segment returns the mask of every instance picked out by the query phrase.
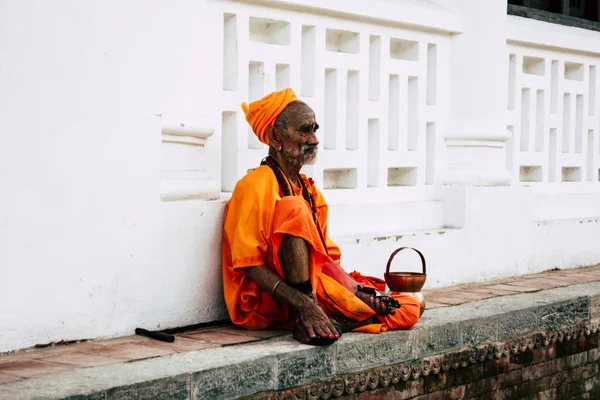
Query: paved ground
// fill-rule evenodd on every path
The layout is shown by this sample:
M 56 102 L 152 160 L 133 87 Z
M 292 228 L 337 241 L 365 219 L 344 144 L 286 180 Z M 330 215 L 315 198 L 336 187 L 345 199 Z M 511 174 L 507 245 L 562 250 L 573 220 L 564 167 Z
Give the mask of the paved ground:
M 288 333 L 280 331 L 246 331 L 230 326 L 222 325 L 178 334 L 175 343 L 165 343 L 138 336 L 131 336 L 107 340 L 98 340 L 66 345 L 60 345 L 28 350 L 6 355 L 0 355 L 0 385 L 61 372 L 112 364 L 116 364 L 162 356 L 172 354 L 233 345 L 262 340 Z M 474 284 L 424 291 L 428 309 L 441 308 L 491 298 L 550 289 L 590 282 L 600 281 L 600 265 L 597 266 L 567 270 L 551 271 L 538 274 Z

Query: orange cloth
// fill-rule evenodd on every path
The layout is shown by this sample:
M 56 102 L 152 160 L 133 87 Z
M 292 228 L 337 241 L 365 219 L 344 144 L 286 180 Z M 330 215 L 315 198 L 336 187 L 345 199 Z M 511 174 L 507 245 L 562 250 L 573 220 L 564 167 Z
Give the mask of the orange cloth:
M 273 125 L 278 115 L 284 110 L 286 106 L 295 101 L 298 100 L 294 92 L 290 87 L 281 91 L 272 93 L 259 100 L 253 102 L 249 105 L 245 102 L 240 105 L 245 113 L 246 119 L 261 142 L 268 145 L 269 141 L 267 135 L 267 128 Z
M 386 284 L 385 280 L 378 278 L 370 276 L 363 276 L 359 271 L 354 271 L 349 274 L 351 278 L 359 284 L 368 287 L 372 287 L 384 293 L 386 289 Z
M 327 237 L 327 204 L 317 188 L 302 174 L 303 179 L 314 197 L 317 210 L 317 217 L 322 236 L 326 242 L 325 247 L 313 220 L 309 205 L 301 196 L 301 188 L 295 188 L 296 196 L 281 197 L 276 179 L 269 167 L 262 165 L 239 181 L 225 210 L 222 253 L 224 294 L 228 312 L 233 322 L 248 329 L 260 329 L 281 327 L 290 328 L 290 311 L 288 306 L 274 299 L 270 294 L 260 290 L 257 284 L 246 277 L 245 267 L 267 265 L 283 278 L 281 265 L 277 255 L 284 233 L 304 238 L 310 246 L 310 276 L 318 303 L 329 316 L 342 315 L 360 321 L 375 315 L 375 311 L 355 296 L 348 288 L 348 283 L 335 280 L 348 276 L 339 265 L 340 259 L 340 248 Z M 419 320 L 419 305 L 416 300 L 405 296 L 395 296 L 403 305 L 394 315 L 378 316 L 381 323 L 362 327 L 358 330 L 374 333 L 389 329 L 409 329 Z

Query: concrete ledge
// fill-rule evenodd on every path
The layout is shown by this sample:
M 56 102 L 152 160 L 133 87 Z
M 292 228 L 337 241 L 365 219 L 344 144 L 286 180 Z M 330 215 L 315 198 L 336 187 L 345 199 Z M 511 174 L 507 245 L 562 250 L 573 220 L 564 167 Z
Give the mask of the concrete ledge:
M 482 348 L 500 354 L 510 351 L 509 344 L 489 348 L 490 343 L 512 339 L 539 330 L 549 331 L 560 326 L 573 325 L 599 317 L 600 281 L 539 292 L 501 297 L 428 311 L 413 330 L 389 332 L 378 335 L 347 333 L 334 346 L 319 348 L 298 344 L 289 335 L 256 343 L 196 351 L 134 362 L 90 368 L 7 384 L 0 386 L 0 399 L 200 399 L 228 399 L 307 385 L 312 382 L 330 379 L 341 382 L 340 376 L 395 364 L 410 365 L 416 360 L 461 349 L 456 359 L 445 356 L 440 362 L 453 364 L 467 362 L 476 345 L 485 344 Z M 520 342 L 514 341 L 513 346 L 518 349 Z M 408 373 L 421 373 L 416 370 Z

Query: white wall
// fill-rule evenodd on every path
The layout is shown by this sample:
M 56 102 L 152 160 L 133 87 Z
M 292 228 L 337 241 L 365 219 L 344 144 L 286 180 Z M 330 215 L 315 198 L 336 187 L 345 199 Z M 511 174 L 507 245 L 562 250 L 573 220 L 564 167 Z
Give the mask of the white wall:
M 156 327 L 178 326 L 227 317 L 222 307 L 219 265 L 221 202 L 161 202 L 161 119 L 155 114 L 210 112 L 211 97 L 219 64 L 207 68 L 207 61 L 219 51 L 205 32 L 219 29 L 220 20 L 211 17 L 208 5 L 198 0 L 169 5 L 160 1 L 32 1 L 11 0 L 0 2 L 0 226 L 0 352 L 55 341 L 130 334 L 135 326 Z M 206 150 L 215 159 L 219 152 Z
M 450 59 L 460 67 L 452 52 L 477 38 L 471 14 L 461 11 L 462 1 L 420 1 L 348 0 L 343 5 L 313 0 L 297 0 L 292 10 L 285 0 L 219 1 L 188 0 L 85 1 L 4 0 L 0 6 L 0 352 L 56 341 L 129 335 L 135 327 L 168 328 L 227 318 L 222 299 L 220 260 L 220 233 L 226 190 L 266 153 L 249 135 L 238 104 L 289 81 L 323 121 L 332 116 L 340 122 L 333 134 L 340 146 L 326 149 L 322 139 L 320 163 L 308 171 L 318 184 L 346 182 L 343 174 L 324 176 L 325 169 L 356 169 L 356 178 L 347 189 L 324 190 L 331 205 L 331 234 L 341 244 L 346 269 L 381 275 L 389 252 L 403 244 L 414 245 L 425 251 L 429 264 L 428 288 L 600 262 L 600 249 L 594 240 L 600 234 L 599 155 L 583 152 L 564 159 L 592 172 L 593 182 L 547 182 L 520 183 L 519 166 L 538 160 L 543 169 L 550 163 L 548 149 L 533 155 L 513 149 L 504 165 L 506 133 L 497 131 L 498 117 L 518 128 L 520 110 L 500 110 L 488 125 L 482 117 L 468 122 L 461 113 L 461 126 L 478 127 L 472 132 L 453 130 L 450 144 L 447 129 L 448 103 L 456 100 L 448 80 L 471 76 L 448 67 Z M 561 39 L 554 50 L 540 50 L 547 27 L 508 19 L 510 50 L 520 57 L 532 48 L 550 61 L 554 58 L 600 67 L 596 33 L 585 32 L 585 42 Z M 461 187 L 462 179 L 439 180 L 450 164 L 455 174 L 477 182 L 500 182 L 510 169 L 512 187 Z M 354 53 L 327 50 L 326 44 L 343 46 L 344 35 L 327 37 L 327 29 L 356 33 L 360 50 Z M 325 69 L 337 69 L 337 104 L 332 113 L 325 108 Z M 291 41 L 286 46 L 263 43 L 284 34 L 264 18 L 287 22 Z M 347 100 L 347 70 L 358 71 L 358 99 Z M 224 21 L 236 14 L 236 26 L 226 36 L 238 47 L 224 54 Z M 315 26 L 314 46 L 303 47 L 311 57 L 302 57 L 303 26 Z M 346 123 L 358 118 L 358 140 L 345 147 Z M 401 98 L 390 102 L 389 74 L 399 76 Z M 398 146 L 388 144 L 390 118 L 399 118 Z M 598 147 L 598 112 L 584 120 Z M 401 257 L 394 268 L 413 268 L 415 259 Z M 379 124 L 378 143 L 369 147 L 368 135 Z M 250 65 L 263 62 L 263 74 L 251 77 Z M 368 53 L 374 36 L 381 40 L 381 52 Z M 558 118 L 549 114 L 547 128 L 563 126 Z M 500 78 L 496 67 L 487 74 L 508 83 L 509 70 Z M 408 77 L 418 77 L 418 90 L 410 92 Z M 591 91 L 587 78 L 572 90 Z M 407 126 L 408 110 L 415 110 L 419 117 Z M 349 104 L 359 111 L 348 120 L 345 107 Z M 408 44 L 420 50 L 418 58 L 401 46 Z M 477 59 L 464 63 L 464 68 L 480 68 Z M 515 89 L 529 82 L 517 75 Z M 379 85 L 379 97 L 369 92 L 374 83 Z M 503 16 L 493 19 L 503 33 Z M 249 27 L 250 16 L 259 22 Z M 378 67 L 379 79 L 370 72 Z M 476 76 L 485 83 L 484 71 Z M 504 0 L 494 0 L 499 10 Z M 577 30 L 566 30 L 576 39 Z M 313 72 L 313 84 L 305 84 Z
M 347 271 L 358 270 L 365 274 L 382 276 L 391 253 L 397 248 L 405 246 L 415 247 L 423 252 L 426 258 L 428 275 L 425 288 L 436 288 L 465 283 L 485 281 L 513 276 L 540 272 L 554 268 L 564 269 L 600 263 L 600 248 L 598 239 L 600 235 L 600 212 L 596 207 L 592 217 L 583 218 L 572 215 L 550 219 L 537 219 L 542 201 L 533 196 L 531 188 L 515 186 L 489 188 L 478 187 L 462 188 L 446 188 L 440 196 L 446 199 L 447 214 L 455 217 L 459 227 L 428 230 L 410 230 L 393 233 L 340 235 L 335 238 L 342 249 L 342 263 Z M 395 257 L 391 267 L 393 271 L 420 271 L 421 263 L 417 255 L 406 249 Z M 578 207 L 585 205 L 579 198 L 557 198 L 553 208 L 561 210 L 572 208 L 575 213 Z M 600 196 L 596 195 L 592 201 L 600 207 Z

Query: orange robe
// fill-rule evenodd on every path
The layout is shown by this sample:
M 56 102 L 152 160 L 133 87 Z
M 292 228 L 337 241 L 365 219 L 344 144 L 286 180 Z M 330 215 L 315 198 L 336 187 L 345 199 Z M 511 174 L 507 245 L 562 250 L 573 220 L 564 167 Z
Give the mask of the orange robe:
M 279 276 L 284 277 L 278 254 L 283 235 L 287 234 L 304 238 L 310 247 L 310 277 L 318 304 L 331 316 L 342 315 L 360 321 L 376 315 L 375 311 L 355 296 L 350 290 L 350 284 L 346 280 L 348 276 L 339 265 L 341 254 L 339 247 L 327 237 L 327 226 L 328 208 L 324 198 L 312 182 L 303 175 L 301 176 L 314 198 L 317 211 L 318 228 L 314 222 L 309 204 L 303 199 L 300 188 L 294 188 L 296 196 L 282 197 L 273 171 L 267 166 L 261 166 L 248 174 L 238 182 L 230 200 L 226 205 L 224 218 L 222 256 L 224 295 L 227 308 L 233 323 L 251 330 L 271 328 L 291 328 L 289 306 L 275 299 L 270 293 L 262 291 L 257 284 L 246 276 L 246 267 L 266 265 L 273 269 Z M 360 331 L 375 332 L 390 329 L 409 329 L 418 321 L 420 313 L 418 302 L 411 297 L 395 296 L 402 305 L 395 315 L 377 316 L 381 323 L 359 328 Z

